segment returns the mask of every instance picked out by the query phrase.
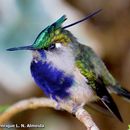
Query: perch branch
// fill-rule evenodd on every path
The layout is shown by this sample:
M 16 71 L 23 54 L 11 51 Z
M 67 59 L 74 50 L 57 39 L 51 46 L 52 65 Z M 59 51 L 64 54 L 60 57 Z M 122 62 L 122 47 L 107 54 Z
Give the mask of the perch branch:
M 25 110 L 30 109 L 35 109 L 39 107 L 48 107 L 56 109 L 57 105 L 57 103 L 53 100 L 46 98 L 30 98 L 32 99 L 28 99 L 20 101 L 8 108 L 5 112 L 0 115 L 0 124 L 3 124 L 10 120 L 10 118 L 14 116 L 16 114 Z M 76 118 L 79 120 L 86 126 L 87 130 L 99 130 L 99 129 L 93 121 L 89 113 L 82 108 L 79 108 L 75 113 Z M 70 113 L 72 113 L 73 107 L 72 105 L 60 104 L 60 107 L 64 110 L 65 110 Z

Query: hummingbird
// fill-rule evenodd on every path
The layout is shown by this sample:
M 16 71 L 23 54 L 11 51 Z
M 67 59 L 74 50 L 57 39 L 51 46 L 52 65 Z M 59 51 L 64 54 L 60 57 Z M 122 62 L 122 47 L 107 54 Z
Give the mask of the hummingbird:
M 32 77 L 36 83 L 41 89 L 45 94 L 47 96 L 54 100 L 60 105 L 60 102 L 69 103 L 73 103 L 74 110 L 79 107 L 83 107 L 85 104 L 89 104 L 91 102 L 97 101 L 101 101 L 108 110 L 114 115 L 123 123 L 123 120 L 116 104 L 110 94 L 115 93 L 120 96 L 127 98 L 125 99 L 130 99 L 130 92 L 129 92 L 119 84 L 119 83 L 110 73 L 101 59 L 93 50 L 93 49 L 86 45 L 80 43 L 77 39 L 68 29 L 68 28 L 78 24 L 98 14 L 102 10 L 100 9 L 79 20 L 66 26 L 61 26 L 67 19 L 65 15 L 61 17 L 55 22 L 48 26 L 43 30 L 39 33 L 36 39 L 33 44 L 27 46 L 17 47 L 7 49 L 8 51 L 25 50 L 30 50 L 32 53 L 32 59 L 30 67 Z

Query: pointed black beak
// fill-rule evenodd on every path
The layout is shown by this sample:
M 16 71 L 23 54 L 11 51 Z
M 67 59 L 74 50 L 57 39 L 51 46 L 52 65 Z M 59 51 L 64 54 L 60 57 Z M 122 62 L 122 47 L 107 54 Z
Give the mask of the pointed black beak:
M 7 51 L 11 51 L 24 50 L 37 50 L 31 45 L 27 46 L 17 47 L 6 49 Z

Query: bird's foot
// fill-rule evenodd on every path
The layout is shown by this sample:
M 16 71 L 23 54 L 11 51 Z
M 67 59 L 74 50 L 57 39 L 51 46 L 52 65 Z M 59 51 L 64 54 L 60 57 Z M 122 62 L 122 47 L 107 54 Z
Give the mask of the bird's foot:
M 56 101 L 56 108 L 54 109 L 59 110 L 60 110 L 64 111 L 62 107 L 61 106 L 62 102 L 58 101 Z
M 51 95 L 50 98 L 56 102 L 56 105 L 55 109 L 58 110 L 64 110 L 62 109 L 60 104 L 61 104 L 59 99 L 55 96 Z
M 56 110 L 62 110 L 62 109 L 59 102 L 55 102 L 57 103 L 56 106 Z
M 78 109 L 82 108 L 84 105 L 85 104 L 79 104 L 81 105 L 77 104 L 73 104 L 72 114 L 75 115 L 75 113 L 76 113 Z

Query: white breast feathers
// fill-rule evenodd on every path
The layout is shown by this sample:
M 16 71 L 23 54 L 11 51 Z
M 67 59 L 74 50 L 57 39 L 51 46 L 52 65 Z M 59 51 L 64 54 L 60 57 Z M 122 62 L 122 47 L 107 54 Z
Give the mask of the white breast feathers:
M 61 46 L 59 50 L 59 45 L 56 46 L 58 46 L 57 50 L 53 51 L 48 51 L 47 54 L 47 61 L 51 62 L 54 66 L 55 67 L 59 69 L 64 71 L 64 72 L 68 74 L 72 74 L 74 70 L 74 64 L 75 64 L 73 52 L 72 52 L 71 48 L 62 46 L 62 48 Z

